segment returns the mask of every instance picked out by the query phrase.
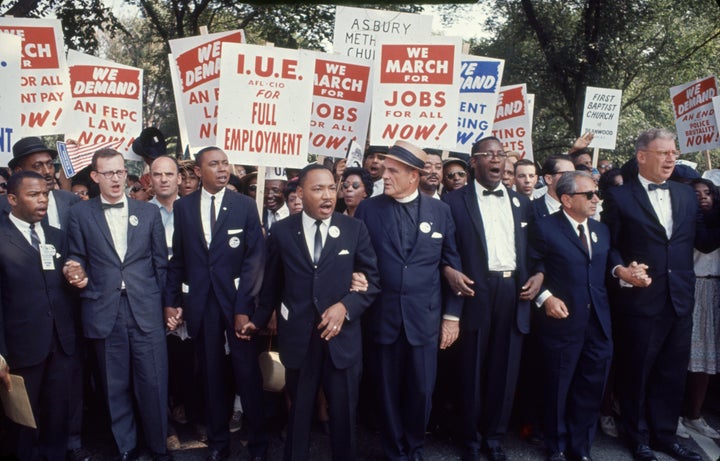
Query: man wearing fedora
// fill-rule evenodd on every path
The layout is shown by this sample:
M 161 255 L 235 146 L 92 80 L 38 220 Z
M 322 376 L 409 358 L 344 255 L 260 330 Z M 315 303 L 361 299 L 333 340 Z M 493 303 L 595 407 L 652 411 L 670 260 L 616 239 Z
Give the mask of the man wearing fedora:
M 367 313 L 368 331 L 371 343 L 370 372 L 377 387 L 382 417 L 382 445 L 385 457 L 391 460 L 422 460 L 424 436 L 430 413 L 433 389 L 436 376 L 438 344 L 443 348 L 449 346 L 457 337 L 462 298 L 454 296 L 442 302 L 441 267 L 460 268 L 460 261 L 455 242 L 455 227 L 449 208 L 446 204 L 418 192 L 419 180 L 426 162 L 426 153 L 410 143 L 399 141 L 385 155 L 383 179 L 385 194 L 362 201 L 354 216 L 366 223 L 377 256 L 382 290 Z M 452 316 L 455 320 L 443 319 L 443 314 Z
M 58 154 L 56 150 L 48 148 L 39 137 L 27 137 L 19 140 L 12 146 L 13 157 L 7 164 L 13 173 L 20 171 L 33 171 L 43 176 L 50 191 L 47 214 L 43 222 L 60 229 L 67 229 L 69 210 L 72 205 L 78 202 L 80 198 L 70 192 L 56 189 L 54 160 Z M 6 197 L 0 197 L 0 207 L 7 213 L 11 212 Z

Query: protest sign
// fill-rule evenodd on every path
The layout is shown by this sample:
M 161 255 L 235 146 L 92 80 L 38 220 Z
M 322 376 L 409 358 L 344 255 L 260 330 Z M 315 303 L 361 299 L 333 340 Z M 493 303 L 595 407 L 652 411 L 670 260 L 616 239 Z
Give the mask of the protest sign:
M 0 34 L 0 79 L 3 83 L 0 87 L 0 132 L 0 165 L 5 166 L 12 157 L 12 146 L 19 138 L 18 133 L 21 123 L 21 108 L 19 91 L 21 82 L 21 48 L 22 40 L 18 36 L 6 34 Z
M 594 133 L 594 137 L 589 146 L 590 148 L 615 149 L 617 136 L 620 113 L 622 94 L 622 90 L 592 87 L 587 87 L 585 101 L 583 108 L 583 117 L 581 134 L 589 132 Z
M 222 43 L 245 43 L 245 38 L 243 30 L 210 34 L 172 40 L 168 41 L 172 52 L 170 69 L 173 82 L 173 89 L 181 132 L 182 141 L 185 147 L 189 146 L 193 150 L 216 144 L 220 63 Z
M 418 43 L 384 43 L 380 45 L 373 78 L 373 105 L 371 121 L 371 145 L 391 145 L 398 140 L 404 140 L 423 148 L 445 148 L 456 145 L 457 139 L 460 79 L 460 57 L 461 39 L 457 37 L 434 37 Z
M 469 153 L 473 144 L 482 138 L 489 135 L 492 130 L 495 115 L 495 111 L 504 65 L 504 60 L 473 56 L 463 54 L 460 70 L 461 79 L 460 88 L 460 100 L 458 120 L 457 144 L 454 151 Z
M 714 110 L 715 120 L 716 126 L 720 126 L 720 96 L 716 96 L 712 98 L 713 110 Z
M 81 148 L 96 150 L 109 144 L 129 159 L 140 160 L 132 151 L 132 143 L 143 127 L 142 120 L 142 69 L 131 67 L 70 50 L 68 54 L 68 62 L 72 95 L 72 105 L 69 116 L 69 123 L 66 132 L 66 139 L 72 139 Z M 75 170 L 82 169 L 75 163 Z
M 720 140 L 718 134 L 718 127 L 712 102 L 712 98 L 718 95 L 718 88 L 715 76 L 711 76 L 688 83 L 670 88 L 670 94 L 673 106 L 680 152 L 687 153 L 720 147 Z
M 333 52 L 342 55 L 359 58 L 373 63 L 376 59 L 376 48 L 387 39 L 400 40 L 411 43 L 418 39 L 431 37 L 433 16 L 399 12 L 358 8 L 337 5 L 336 8 L 333 45 Z
M 0 17 L 0 32 L 19 36 L 22 40 L 21 81 L 19 89 L 21 105 L 21 125 L 18 133 L 13 133 L 16 139 L 27 136 L 63 134 L 70 101 L 70 93 L 61 22 L 54 19 L 36 19 Z
M 348 141 L 353 140 L 364 146 L 366 139 L 371 107 L 371 97 L 370 84 L 371 66 L 360 59 L 316 53 L 310 137 L 310 153 L 312 154 L 341 158 L 345 156 Z
M 232 163 L 295 168 L 303 168 L 307 163 L 307 158 L 315 62 L 314 53 L 287 49 L 244 44 L 223 43 L 220 79 L 220 92 L 222 96 L 218 110 L 218 144 L 228 155 Z
M 500 88 L 492 134 L 502 141 L 504 150 L 519 152 L 522 158 L 533 160 L 531 134 L 531 121 L 528 115 L 526 97 L 526 84 L 520 84 Z
M 363 146 L 355 141 L 351 141 L 348 147 L 346 157 L 346 168 L 351 168 L 353 167 L 362 168 L 363 160 L 363 155 L 364 151 Z

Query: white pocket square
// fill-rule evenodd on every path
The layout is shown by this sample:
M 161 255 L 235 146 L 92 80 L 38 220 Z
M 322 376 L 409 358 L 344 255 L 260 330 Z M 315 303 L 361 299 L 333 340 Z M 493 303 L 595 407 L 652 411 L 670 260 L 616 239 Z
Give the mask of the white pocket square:
M 521 228 L 523 228 L 527 226 L 527 222 L 521 222 L 520 225 L 521 223 Z
M 341 250 L 338 254 L 339 255 L 349 255 L 349 251 L 346 249 Z
M 227 233 L 230 235 L 238 234 L 243 232 L 243 229 L 228 229 Z
M 434 232 L 431 234 L 431 238 L 441 238 L 444 236 L 439 232 Z

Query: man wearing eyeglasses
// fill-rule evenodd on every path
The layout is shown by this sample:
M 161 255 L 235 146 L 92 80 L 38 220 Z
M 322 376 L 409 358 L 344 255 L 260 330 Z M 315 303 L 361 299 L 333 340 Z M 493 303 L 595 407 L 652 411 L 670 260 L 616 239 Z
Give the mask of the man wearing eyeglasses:
M 590 460 L 590 451 L 596 430 L 596 424 L 612 356 L 612 344 L 610 311 L 605 282 L 607 261 L 610 248 L 610 235 L 606 225 L 589 218 L 595 215 L 600 198 L 593 179 L 588 172 L 576 171 L 562 174 L 556 182 L 556 191 L 561 203 L 561 211 L 533 224 L 530 230 L 530 258 L 533 265 L 540 268 L 544 274 L 543 286 L 535 302 L 541 313 L 533 318 L 533 328 L 539 348 L 540 376 L 535 376 L 535 386 L 541 383 L 538 395 L 542 396 L 544 440 L 549 461 Z
M 167 247 L 161 216 L 157 206 L 127 198 L 123 189 L 127 173 L 122 154 L 112 149 L 101 149 L 94 154 L 91 165 L 91 177 L 99 186 L 100 196 L 72 207 L 68 226 L 69 244 L 69 258 L 82 266 L 87 274 L 88 284 L 81 292 L 82 304 L 81 309 L 83 330 L 97 356 L 103 387 L 107 398 L 112 430 L 122 461 L 133 461 L 138 459 L 135 404 L 144 429 L 145 441 L 156 461 L 171 459 L 166 450 L 167 422 L 167 357 L 161 293 L 165 283 L 167 263 Z M 68 274 L 71 284 L 74 276 Z
M 681 409 L 690 348 L 694 294 L 693 250 L 696 231 L 697 202 L 692 188 L 682 184 L 667 181 L 673 171 L 678 153 L 674 133 L 664 129 L 651 129 L 640 134 L 636 142 L 637 175 L 621 186 L 608 189 L 603 205 L 602 221 L 610 228 L 612 245 L 610 260 L 613 276 L 622 281 L 616 308 L 615 327 L 617 331 L 619 401 L 625 429 L 635 459 L 639 461 L 653 461 L 657 458 L 650 447 L 651 439 L 655 448 L 679 460 L 700 461 L 701 456 L 678 443 L 675 434 Z M 648 278 L 638 279 L 624 266 L 633 262 L 647 265 Z
M 473 144 L 471 162 L 474 180 L 465 187 L 444 196 L 443 200 L 450 205 L 456 228 L 456 237 L 462 261 L 462 274 L 446 275 L 455 295 L 464 300 L 460 325 L 459 345 L 461 361 L 460 392 L 463 405 L 462 426 L 465 460 L 479 460 L 479 451 L 482 445 L 491 461 L 505 461 L 507 457 L 502 447 L 502 441 L 508 425 L 518 373 L 523 337 L 529 331 L 530 313 L 529 301 L 535 297 L 540 286 L 542 275 L 529 277 L 529 267 L 527 261 L 527 225 L 530 220 L 530 203 L 526 198 L 505 187 L 501 182 L 507 156 L 498 137 L 486 137 Z

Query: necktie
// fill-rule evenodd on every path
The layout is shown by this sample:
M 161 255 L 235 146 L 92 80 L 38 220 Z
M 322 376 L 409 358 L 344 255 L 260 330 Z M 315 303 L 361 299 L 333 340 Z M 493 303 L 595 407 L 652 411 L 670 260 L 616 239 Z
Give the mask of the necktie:
M 211 196 L 210 215 L 210 226 L 211 234 L 213 233 L 216 222 L 216 215 L 215 200 L 215 196 L 213 195 Z
M 35 250 L 40 251 L 40 240 L 38 235 L 35 229 L 35 223 L 31 223 L 30 228 L 31 244 Z
M 112 208 L 122 208 L 124 207 L 124 203 L 125 202 L 122 201 L 115 203 L 108 203 L 102 202 L 101 205 L 102 209 L 104 210 Z
M 584 226 L 580 223 L 577 228 L 579 233 L 579 239 L 585 251 L 589 253 L 588 243 L 587 240 Z
M 658 189 L 667 190 L 669 189 L 669 186 L 667 182 L 663 182 L 665 183 L 658 184 L 652 183 L 648 184 L 648 189 L 649 191 L 653 191 Z
M 321 219 L 315 222 L 316 227 L 316 231 L 314 239 L 313 262 L 317 267 L 321 255 L 322 247 L 322 236 L 320 227 L 322 223 Z
M 483 196 L 488 196 L 493 195 L 497 197 L 501 197 L 503 196 L 503 192 L 501 188 L 499 188 L 492 191 L 488 190 L 483 190 Z

